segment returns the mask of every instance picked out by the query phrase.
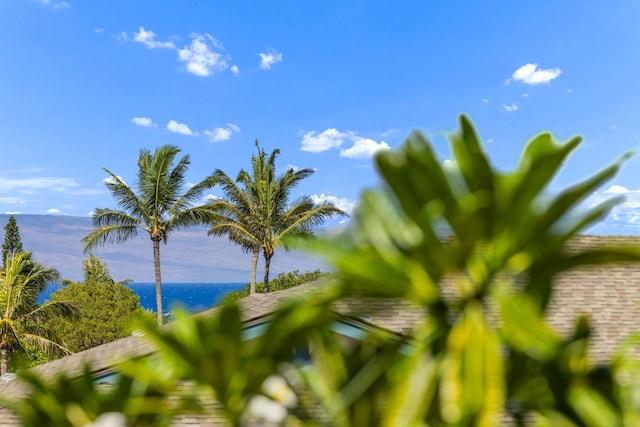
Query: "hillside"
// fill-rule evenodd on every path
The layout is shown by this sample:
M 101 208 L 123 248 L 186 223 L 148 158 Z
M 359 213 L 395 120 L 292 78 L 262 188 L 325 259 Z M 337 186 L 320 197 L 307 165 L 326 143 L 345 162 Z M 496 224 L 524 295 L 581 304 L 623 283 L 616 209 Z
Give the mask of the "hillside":
M 174 232 L 170 235 L 166 245 L 161 244 L 162 282 L 249 282 L 251 257 L 224 238 L 207 237 L 206 229 L 200 228 Z M 46 215 L 14 215 L 20 231 L 24 249 L 33 252 L 34 259 L 41 263 L 57 268 L 65 279 L 82 280 L 82 260 L 87 257 L 82 250 L 81 239 L 91 231 L 91 218 L 81 217 Z M 154 282 L 152 248 L 152 243 L 144 232 L 125 244 L 110 244 L 92 251 L 105 262 L 115 280 L 131 279 L 137 282 Z M 271 261 L 271 277 L 281 272 L 296 270 L 305 271 L 318 269 L 327 270 L 319 260 L 298 252 L 289 252 L 279 251 Z M 4 228 L 10 215 L 0 214 L 0 237 L 4 242 Z M 262 263 L 259 263 L 258 280 L 262 278 Z

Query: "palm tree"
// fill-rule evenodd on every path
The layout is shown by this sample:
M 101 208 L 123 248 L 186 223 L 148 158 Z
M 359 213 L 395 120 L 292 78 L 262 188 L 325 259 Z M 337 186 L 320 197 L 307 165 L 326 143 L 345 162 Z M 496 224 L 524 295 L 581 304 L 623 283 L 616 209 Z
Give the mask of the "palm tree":
M 316 204 L 306 195 L 289 205 L 289 192 L 303 179 L 314 173 L 312 169 L 296 170 L 290 167 L 281 177 L 276 177 L 275 159 L 281 153 L 276 148 L 269 156 L 260 148 L 256 140 L 257 154 L 252 156 L 252 173 L 241 170 L 235 183 L 224 172 L 217 170 L 215 174 L 227 199 L 214 201 L 211 205 L 217 213 L 209 233 L 215 235 L 228 235 L 231 241 L 240 245 L 244 250 L 252 252 L 252 274 L 250 288 L 251 294 L 255 289 L 255 278 L 259 253 L 261 249 L 265 260 L 264 273 L 264 285 L 265 293 L 269 293 L 269 272 L 271 259 L 287 235 L 309 237 L 313 235 L 313 227 L 329 219 L 346 213 L 329 203 Z
M 216 214 L 207 235 L 220 236 L 227 235 L 229 240 L 241 246 L 243 251 L 252 253 L 250 285 L 250 294 L 255 293 L 256 274 L 257 266 L 261 245 L 261 241 L 253 228 L 252 219 L 255 211 L 255 207 L 249 193 L 230 178 L 222 170 L 216 170 L 214 174 L 223 190 L 227 199 L 216 199 L 209 205 L 215 210 Z
M 81 285 L 85 283 L 95 283 L 111 285 L 124 285 L 133 281 L 132 279 L 124 279 L 117 282 L 111 276 L 105 263 L 100 258 L 95 256 L 90 252 L 87 259 L 83 260 L 83 264 L 84 278 L 83 282 L 78 282 L 66 279 L 62 281 L 63 285 Z
M 272 176 L 263 184 L 261 193 L 263 210 L 263 221 L 262 250 L 264 258 L 264 283 L 265 293 L 269 293 L 269 273 L 271 260 L 278 248 L 283 245 L 286 250 L 290 249 L 286 243 L 285 238 L 289 236 L 294 236 L 308 239 L 314 235 L 313 229 L 328 219 L 347 214 L 327 201 L 316 204 L 309 196 L 301 196 L 292 203 L 289 202 L 289 196 L 292 189 L 303 179 L 315 172 L 311 169 L 296 170 L 290 167 L 284 174 L 274 180 Z
M 57 343 L 53 333 L 43 325 L 45 321 L 53 315 L 57 314 L 76 317 L 78 312 L 73 305 L 67 302 L 48 302 L 39 306 L 37 299 L 39 294 L 48 284 L 58 282 L 60 277 L 58 272 L 52 268 L 43 266 L 31 260 L 31 254 L 27 252 L 9 253 L 5 260 L 5 267 L 0 270 L 0 375 L 8 372 L 8 363 L 10 354 L 16 351 L 25 352 L 25 344 L 39 349 L 51 357 L 70 353 L 67 349 Z
M 263 239 L 261 234 L 263 229 L 261 225 L 261 210 L 258 204 L 260 191 L 257 187 L 264 181 L 270 170 L 275 170 L 275 159 L 280 152 L 276 148 L 268 158 L 257 142 L 258 156 L 252 156 L 252 175 L 242 169 L 234 182 L 226 173 L 219 169 L 214 172 L 215 179 L 224 192 L 225 198 L 214 200 L 211 205 L 216 215 L 208 234 L 216 236 L 227 235 L 232 242 L 240 245 L 245 252 L 251 252 L 252 256 L 250 284 L 250 294 L 255 293 L 255 289 L 258 261 Z
M 158 325 L 163 324 L 160 258 L 160 241 L 166 243 L 168 236 L 172 231 L 211 222 L 213 211 L 208 205 L 193 205 L 200 200 L 205 190 L 215 186 L 215 180 L 210 176 L 192 186 L 185 193 L 179 194 L 185 184 L 185 175 L 190 163 L 188 154 L 184 156 L 174 165 L 175 159 L 180 150 L 171 144 L 156 148 L 154 155 L 145 149 L 141 150 L 138 161 L 137 193 L 120 177 L 104 167 L 109 177 L 106 184 L 122 210 L 105 208 L 96 209 L 93 215 L 94 230 L 83 239 L 85 250 L 107 243 L 120 243 L 136 236 L 139 230 L 147 232 L 152 242 L 153 251 Z

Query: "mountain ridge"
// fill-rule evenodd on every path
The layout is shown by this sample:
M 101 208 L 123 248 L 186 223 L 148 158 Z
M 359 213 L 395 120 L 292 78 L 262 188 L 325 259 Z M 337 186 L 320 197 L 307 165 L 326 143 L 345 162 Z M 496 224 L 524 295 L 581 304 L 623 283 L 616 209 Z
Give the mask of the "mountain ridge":
M 161 244 L 160 251 L 162 282 L 249 282 L 251 256 L 225 238 L 208 236 L 205 226 L 189 229 L 177 230 L 170 234 L 166 244 Z M 33 252 L 33 258 L 42 264 L 56 268 L 64 279 L 80 281 L 83 277 L 82 261 L 89 255 L 83 252 L 81 239 L 92 230 L 92 221 L 90 217 L 52 215 L 12 214 L 16 219 L 24 250 Z M 105 263 L 114 280 L 130 279 L 136 282 L 154 282 L 152 243 L 145 232 L 122 244 L 107 244 L 90 251 Z M 297 270 L 304 271 L 327 270 L 326 266 L 317 258 L 299 251 L 286 252 L 280 249 L 271 261 L 271 278 L 281 272 Z M 0 237 L 3 241 L 9 214 L 0 214 Z M 261 258 L 258 267 L 258 282 L 262 279 L 263 264 Z

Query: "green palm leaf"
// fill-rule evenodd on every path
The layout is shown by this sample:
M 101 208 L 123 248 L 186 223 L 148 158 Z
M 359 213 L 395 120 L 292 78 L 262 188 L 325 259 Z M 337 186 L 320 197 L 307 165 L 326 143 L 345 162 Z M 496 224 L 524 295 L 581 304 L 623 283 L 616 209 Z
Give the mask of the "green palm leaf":
M 99 208 L 94 211 L 93 218 L 94 230 L 83 239 L 85 251 L 109 243 L 121 243 L 137 236 L 139 230 L 149 234 L 153 246 L 158 324 L 163 323 L 160 258 L 160 241 L 166 243 L 169 234 L 173 231 L 212 222 L 214 212 L 209 205 L 196 205 L 206 190 L 211 188 L 217 183 L 213 174 L 181 193 L 186 185 L 185 178 L 190 162 L 188 156 L 183 156 L 175 162 L 180 149 L 171 145 L 166 145 L 157 148 L 153 154 L 147 149 L 140 150 L 138 161 L 137 188 L 133 189 L 117 175 L 109 170 L 105 169 L 109 177 L 106 184 L 120 209 Z

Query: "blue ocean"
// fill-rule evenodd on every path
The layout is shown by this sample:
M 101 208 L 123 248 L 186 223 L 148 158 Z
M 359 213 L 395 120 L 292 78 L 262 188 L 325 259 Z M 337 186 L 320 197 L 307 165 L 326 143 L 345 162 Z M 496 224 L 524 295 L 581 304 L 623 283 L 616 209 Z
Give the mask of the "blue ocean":
M 194 313 L 200 312 L 218 304 L 221 300 L 223 296 L 232 291 L 242 289 L 246 283 L 239 283 L 219 282 L 217 283 L 162 283 L 162 289 L 163 311 L 168 312 L 178 307 L 184 308 Z M 141 283 L 133 282 L 126 284 L 139 296 L 142 307 L 148 310 L 156 311 L 155 290 L 155 283 Z M 40 304 L 48 299 L 50 294 L 62 285 L 53 285 L 46 289 L 40 297 Z

